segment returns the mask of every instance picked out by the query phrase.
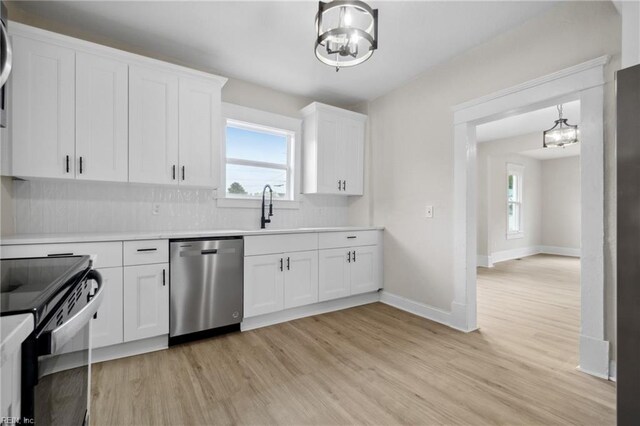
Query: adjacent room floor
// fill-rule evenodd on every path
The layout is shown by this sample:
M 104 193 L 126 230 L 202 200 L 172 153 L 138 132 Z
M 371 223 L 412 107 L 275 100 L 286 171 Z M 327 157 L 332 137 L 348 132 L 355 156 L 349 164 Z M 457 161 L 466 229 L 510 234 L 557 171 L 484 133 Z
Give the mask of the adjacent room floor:
M 579 316 L 578 259 L 536 256 L 500 264 L 490 270 L 480 270 L 478 280 L 478 311 L 481 330 L 467 334 L 378 303 L 175 347 L 164 351 L 97 364 L 93 371 L 92 423 L 96 425 L 157 424 L 386 424 L 615 424 L 615 384 L 576 371 Z

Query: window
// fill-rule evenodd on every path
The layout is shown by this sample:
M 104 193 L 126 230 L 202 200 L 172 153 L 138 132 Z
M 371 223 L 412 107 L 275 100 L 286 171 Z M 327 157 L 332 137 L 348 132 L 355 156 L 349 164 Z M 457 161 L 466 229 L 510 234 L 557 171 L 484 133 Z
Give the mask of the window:
M 518 238 L 523 238 L 522 216 L 523 200 L 522 196 L 523 180 L 523 173 L 524 167 L 521 165 L 507 163 L 507 239 Z
M 227 119 L 225 133 L 225 197 L 246 199 L 261 198 L 264 185 L 269 184 L 273 190 L 273 199 L 288 200 L 293 200 L 294 189 L 293 178 L 293 152 L 295 132 L 231 119 Z

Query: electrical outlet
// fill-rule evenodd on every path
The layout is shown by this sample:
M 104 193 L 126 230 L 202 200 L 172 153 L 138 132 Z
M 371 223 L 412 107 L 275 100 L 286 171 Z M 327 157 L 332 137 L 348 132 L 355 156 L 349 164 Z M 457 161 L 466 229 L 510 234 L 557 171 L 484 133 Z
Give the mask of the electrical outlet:
M 159 215 L 160 213 L 160 204 L 158 203 L 153 203 L 152 206 L 152 215 Z
M 425 214 L 426 218 L 433 218 L 433 206 L 429 205 L 427 206 L 426 207 Z

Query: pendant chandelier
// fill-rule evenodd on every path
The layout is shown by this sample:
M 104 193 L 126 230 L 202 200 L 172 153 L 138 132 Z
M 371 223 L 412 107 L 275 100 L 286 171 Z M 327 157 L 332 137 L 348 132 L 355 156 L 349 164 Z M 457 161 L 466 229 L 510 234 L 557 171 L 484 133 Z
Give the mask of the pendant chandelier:
M 571 125 L 567 123 L 567 119 L 563 118 L 563 105 L 557 105 L 559 116 L 558 120 L 555 121 L 555 125 L 551 128 L 543 132 L 543 148 L 552 147 L 563 147 L 577 143 L 578 143 L 579 131 L 577 125 Z
M 323 63 L 335 67 L 338 72 L 340 68 L 354 66 L 362 63 L 369 59 L 377 48 L 378 10 L 372 8 L 363 1 L 355 0 L 334 0 L 330 2 L 319 2 L 319 8 L 316 18 L 316 26 L 317 38 L 315 44 L 315 55 Z

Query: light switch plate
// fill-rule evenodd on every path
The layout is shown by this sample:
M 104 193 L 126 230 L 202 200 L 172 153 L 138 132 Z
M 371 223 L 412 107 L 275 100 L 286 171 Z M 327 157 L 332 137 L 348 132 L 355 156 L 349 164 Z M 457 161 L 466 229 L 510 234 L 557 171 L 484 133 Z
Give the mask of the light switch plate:
M 160 213 L 160 204 L 158 203 L 153 203 L 152 208 L 152 215 L 159 215 Z
M 429 205 L 427 206 L 426 207 L 425 214 L 426 218 L 433 218 L 433 206 Z

